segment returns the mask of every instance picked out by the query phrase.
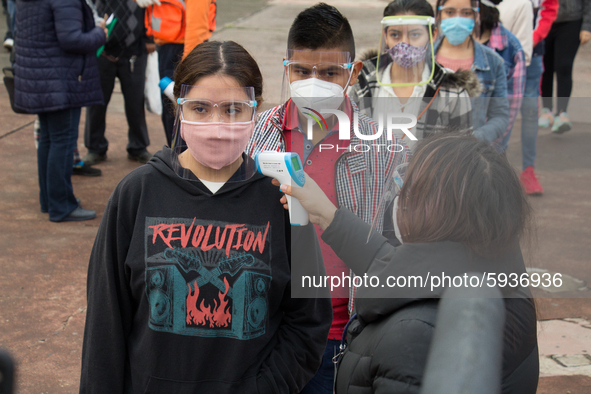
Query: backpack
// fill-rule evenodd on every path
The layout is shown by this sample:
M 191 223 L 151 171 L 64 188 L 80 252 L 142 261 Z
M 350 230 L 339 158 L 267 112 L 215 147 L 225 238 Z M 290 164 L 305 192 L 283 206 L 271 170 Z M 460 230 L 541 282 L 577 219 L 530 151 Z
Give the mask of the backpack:
M 185 13 L 186 9 L 184 0 L 160 0 L 161 6 L 153 5 L 146 8 L 145 13 L 145 25 L 147 30 L 146 34 L 157 40 L 163 41 L 167 43 L 183 43 L 185 35 L 186 19 Z

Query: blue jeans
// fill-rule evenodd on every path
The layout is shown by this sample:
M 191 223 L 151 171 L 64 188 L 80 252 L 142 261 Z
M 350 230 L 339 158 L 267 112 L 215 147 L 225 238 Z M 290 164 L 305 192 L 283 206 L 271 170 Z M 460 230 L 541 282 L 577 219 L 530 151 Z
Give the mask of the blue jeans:
M 73 153 L 77 143 L 79 122 L 81 112 L 81 108 L 70 108 L 63 110 L 39 114 L 40 126 L 40 135 L 37 153 L 41 211 L 49 213 L 50 220 L 60 221 L 79 206 L 74 195 L 71 180 L 73 164 Z
M 300 393 L 301 394 L 332 394 L 333 390 L 335 371 L 335 366 L 332 360 L 335 355 L 338 354 L 339 350 L 340 341 L 329 339 L 322 359 L 322 363 L 315 376 L 308 383 Z
M 16 10 L 15 0 L 7 0 L 6 7 L 6 17 L 7 29 L 5 37 L 5 39 L 9 38 L 13 38 L 15 37 L 15 33 L 14 29 L 15 25 L 14 20 L 15 22 L 15 8 Z
M 523 169 L 529 166 L 533 166 L 536 156 L 536 148 L 538 128 L 538 104 L 540 80 L 543 72 L 543 67 L 542 56 L 538 55 L 534 55 L 526 71 L 526 80 L 524 96 L 521 107 L 522 123 L 521 137 L 522 153 L 522 163 Z M 507 135 L 501 143 L 506 151 L 510 135 Z
M 541 55 L 534 55 L 530 64 L 527 68 L 526 83 L 523 102 L 521 107 L 522 121 L 522 161 L 523 169 L 529 166 L 534 166 L 534 162 L 536 157 L 536 148 L 538 128 L 538 98 L 540 94 L 539 90 L 541 77 L 543 72 L 543 60 Z

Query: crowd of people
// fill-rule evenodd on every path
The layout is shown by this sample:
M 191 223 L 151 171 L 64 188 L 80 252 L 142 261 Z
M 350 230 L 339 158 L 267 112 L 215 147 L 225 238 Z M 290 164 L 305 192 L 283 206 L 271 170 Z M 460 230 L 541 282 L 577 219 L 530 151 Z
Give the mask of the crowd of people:
M 567 108 L 572 85 L 572 68 L 577 48 L 591 39 L 591 2 L 580 0 L 441 0 L 392 0 L 384 9 L 375 50 L 357 56 L 351 24 L 336 7 L 321 2 L 300 12 L 288 29 L 281 104 L 262 112 L 263 76 L 255 60 L 239 43 L 210 41 L 215 25 L 215 0 L 180 1 L 185 18 L 181 36 L 165 40 L 149 15 L 165 0 L 16 0 L 13 32 L 15 39 L 15 107 L 39 115 L 38 164 L 41 209 L 54 222 L 92 220 L 97 212 L 83 209 L 72 191 L 71 172 L 100 176 L 91 166 L 107 159 L 106 114 L 116 77 L 120 80 L 128 126 L 128 158 L 144 164 L 120 180 L 107 204 L 90 257 L 80 393 L 174 392 L 227 393 L 419 393 L 445 287 L 412 291 L 349 285 L 358 277 L 431 274 L 463 275 L 469 272 L 526 273 L 519 242 L 528 235 L 532 214 L 527 196 L 544 193 L 534 172 L 538 126 L 560 134 L 571 129 Z M 501 287 L 505 312 L 500 381 L 502 394 L 536 393 L 539 372 L 535 304 L 527 287 Z M 147 55 L 158 51 L 160 76 L 174 79 L 173 99 L 162 94 L 162 122 L 168 145 L 151 155 L 144 111 L 144 90 Z M 291 172 L 305 170 L 305 180 L 297 188 L 258 174 L 257 154 L 265 151 L 298 153 L 301 162 L 287 164 Z M 296 297 L 303 266 L 319 277 L 349 277 L 351 282 L 318 291 L 309 297 Z M 519 176 L 510 165 L 505 154 L 519 110 L 521 114 L 523 170 Z M 291 225 L 286 195 L 297 198 L 309 214 L 309 226 Z M 81 159 L 76 148 L 81 108 L 87 106 L 84 140 L 88 153 Z M 558 111 L 552 112 L 552 74 L 557 73 Z M 111 13 L 118 19 L 113 30 L 106 24 Z M 541 85 L 544 109 L 537 111 Z M 570 45 L 555 45 L 559 37 Z

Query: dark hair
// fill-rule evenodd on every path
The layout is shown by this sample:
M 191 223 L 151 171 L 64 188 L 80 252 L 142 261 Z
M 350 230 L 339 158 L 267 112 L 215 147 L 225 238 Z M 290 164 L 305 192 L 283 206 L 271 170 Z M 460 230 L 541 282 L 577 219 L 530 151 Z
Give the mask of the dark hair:
M 480 15 L 481 31 L 491 30 L 496 27 L 500 20 L 500 16 L 499 12 L 497 8 L 488 6 L 484 4 L 480 3 Z M 500 1 L 491 0 L 496 4 L 500 3 Z
M 507 159 L 488 144 L 466 134 L 444 133 L 420 141 L 406 172 L 405 181 L 401 190 L 397 213 L 397 222 L 404 242 L 413 243 L 448 241 L 460 242 L 480 255 L 497 255 L 514 246 L 529 226 L 531 208 L 517 176 Z
M 255 99 L 260 103 L 262 101 L 263 87 L 263 78 L 257 63 L 249 53 L 240 45 L 232 41 L 208 41 L 198 45 L 181 61 L 176 70 L 174 78 L 175 82 L 174 91 L 174 95 L 177 99 L 180 95 L 180 90 L 182 85 L 194 85 L 200 79 L 204 77 L 218 74 L 225 75 L 235 78 L 242 87 L 254 87 Z
M 323 49 L 339 49 L 350 52 L 352 61 L 355 57 L 355 44 L 352 29 L 347 19 L 334 7 L 323 3 L 319 3 L 301 12 L 295 19 L 291 26 L 288 37 L 288 49 L 308 49 L 312 50 Z
M 394 0 L 388 4 L 384 10 L 383 17 L 390 16 L 409 14 L 413 14 L 419 16 L 429 16 L 433 17 L 435 16 L 432 5 L 426 0 Z

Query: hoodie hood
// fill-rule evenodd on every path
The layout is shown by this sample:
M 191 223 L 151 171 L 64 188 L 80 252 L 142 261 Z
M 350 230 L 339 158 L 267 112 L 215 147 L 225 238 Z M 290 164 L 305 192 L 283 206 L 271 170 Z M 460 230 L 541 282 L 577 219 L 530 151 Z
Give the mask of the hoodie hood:
M 150 160 L 147 164 L 153 167 L 163 175 L 169 178 L 172 182 L 192 195 L 214 196 L 208 188 L 196 177 L 193 179 L 185 179 L 176 173 L 173 167 L 173 161 L 174 159 L 172 150 L 165 145 L 162 150 L 157 152 Z M 217 196 L 228 193 L 238 197 L 243 189 L 252 183 L 260 179 L 265 178 L 265 176 L 253 170 L 255 166 L 254 160 L 249 156 L 244 153 L 242 155 L 243 163 L 230 180 L 225 183 L 214 195 Z M 233 181 L 239 172 L 247 172 L 254 174 L 247 179 L 238 181 Z

